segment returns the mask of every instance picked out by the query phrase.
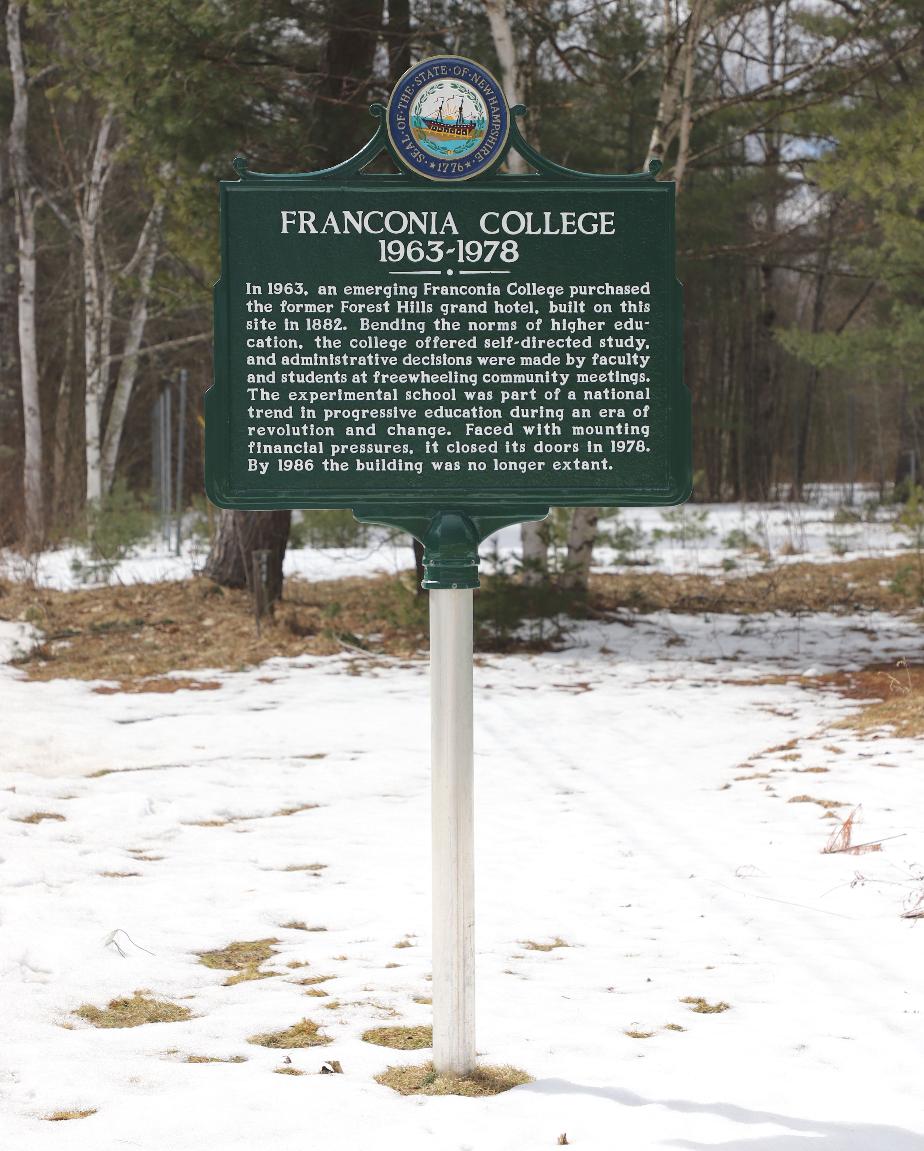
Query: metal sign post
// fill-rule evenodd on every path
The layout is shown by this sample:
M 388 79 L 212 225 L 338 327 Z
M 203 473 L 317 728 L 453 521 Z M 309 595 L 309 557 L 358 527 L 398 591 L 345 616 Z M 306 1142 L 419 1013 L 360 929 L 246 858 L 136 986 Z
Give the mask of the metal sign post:
M 676 275 L 673 183 L 657 180 L 659 162 L 629 176 L 572 172 L 542 156 L 525 141 L 517 122 L 526 108 L 508 108 L 496 78 L 472 60 L 445 55 L 421 61 L 397 82 L 387 106 L 372 105 L 379 129 L 351 160 L 317 173 L 271 174 L 252 171 L 241 156 L 233 164 L 240 179 L 221 183 L 222 277 L 215 289 L 215 383 L 206 396 L 206 488 L 213 503 L 236 510 L 349 508 L 359 521 L 404 529 L 423 545 L 424 586 L 431 594 L 433 917 L 433 1061 L 437 1070 L 467 1075 L 475 1066 L 472 701 L 472 611 L 480 542 L 504 526 L 545 518 L 550 507 L 668 506 L 688 499 L 692 487 L 690 398 L 682 380 L 682 293 Z M 529 171 L 503 174 L 499 170 L 511 148 L 521 155 Z M 383 152 L 395 162 L 397 173 L 365 171 Z
M 475 1069 L 475 1030 L 473 780 L 473 593 L 472 589 L 430 591 L 431 740 L 432 896 L 433 957 L 432 961 L 433 1061 L 435 1069 L 464 1076 Z

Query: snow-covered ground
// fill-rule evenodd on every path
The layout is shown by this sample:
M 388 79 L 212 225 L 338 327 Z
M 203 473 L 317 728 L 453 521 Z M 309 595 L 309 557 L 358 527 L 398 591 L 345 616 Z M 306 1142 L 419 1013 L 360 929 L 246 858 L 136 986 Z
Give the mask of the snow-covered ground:
M 595 549 L 595 571 L 623 570 L 629 566 L 670 573 L 691 572 L 745 572 L 765 567 L 765 563 L 832 562 L 900 554 L 909 547 L 909 537 L 895 522 L 895 507 L 872 507 L 861 491 L 852 507 L 846 507 L 836 499 L 838 492 L 822 490 L 813 503 L 740 504 L 698 504 L 672 509 L 651 508 L 626 510 L 601 522 L 601 530 L 610 537 Z M 409 538 L 399 533 L 374 530 L 367 545 L 354 548 L 289 547 L 285 563 L 286 575 L 320 580 L 393 573 L 413 566 Z M 179 556 L 158 537 L 141 546 L 114 567 L 109 579 L 124 584 L 188 578 L 203 567 L 208 550 L 202 539 L 185 540 Z M 12 552 L 0 550 L 0 578 L 34 580 L 37 585 L 64 589 L 85 586 L 86 580 L 74 570 L 87 560 L 85 549 L 69 545 L 26 560 Z M 481 548 L 486 570 L 495 562 L 508 563 L 519 555 L 520 527 L 510 527 L 492 536 Z
M 218 689 L 160 694 L 99 694 L 83 681 L 27 682 L 11 666 L 0 667 L 3 714 L 0 793 L 0 1144 L 5 1150 L 272 1151 L 342 1148 L 346 1151 L 522 1151 L 555 1146 L 561 1133 L 581 1150 L 923 1151 L 924 922 L 900 915 L 924 885 L 921 746 L 889 736 L 865 740 L 834 724 L 857 705 L 797 682 L 765 683 L 779 671 L 802 676 L 920 653 L 920 629 L 892 616 L 687 617 L 662 614 L 578 628 L 564 653 L 482 658 L 476 671 L 478 1048 L 484 1063 L 513 1063 L 535 1081 L 494 1099 L 402 1098 L 372 1079 L 387 1065 L 419 1062 L 429 1053 L 391 1051 L 360 1040 L 366 1027 L 427 1022 L 430 927 L 426 663 L 355 657 L 274 660 L 246 673 L 202 672 Z M 95 1030 L 71 1013 L 141 988 L 189 1007 L 189 1021 Z M 226 974 L 200 965 L 196 952 L 271 936 L 279 940 L 270 978 L 223 987 Z M 287 1053 L 303 1077 L 272 1074 L 286 1054 L 247 1043 L 251 1034 L 287 1027 L 306 1016 L 321 1023 L 332 1045 Z M 822 855 L 836 822 L 805 796 L 864 808 L 859 841 L 889 839 L 877 855 Z M 329 974 L 328 997 L 308 997 L 297 978 Z M 698 1014 L 680 1000 L 691 996 L 731 1005 L 724 1013 Z M 83 1120 L 49 1124 L 40 1118 L 61 1109 L 97 1110 Z M 21 625 L 0 625 L 5 647 L 28 640 Z M 245 1057 L 245 1063 L 186 1064 L 186 1056 Z M 541 952 L 523 944 L 561 938 L 568 946 Z M 323 1060 L 339 1059 L 344 1075 L 318 1075 Z M 65 819 L 16 822 L 40 810 Z

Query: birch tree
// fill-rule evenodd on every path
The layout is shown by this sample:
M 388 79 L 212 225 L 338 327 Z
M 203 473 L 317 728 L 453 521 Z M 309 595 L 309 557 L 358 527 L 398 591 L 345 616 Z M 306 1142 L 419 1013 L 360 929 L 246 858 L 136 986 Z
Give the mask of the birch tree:
M 65 143 L 65 134 L 52 107 L 52 117 L 61 156 L 69 181 L 75 222 L 71 226 L 79 241 L 83 288 L 84 412 L 84 448 L 87 503 L 97 503 L 111 492 L 121 440 L 138 369 L 138 357 L 142 346 L 166 206 L 166 193 L 173 170 L 172 164 L 163 163 L 131 256 L 119 267 L 111 257 L 105 217 L 106 194 L 125 142 L 117 138 L 119 129 L 113 105 L 104 106 L 95 125 L 84 168 L 80 172 Z M 117 299 L 128 305 L 130 312 L 121 352 L 116 356 L 113 349 L 113 329 Z M 112 364 L 117 359 L 120 366 L 113 386 Z
M 678 23 L 673 0 L 664 0 L 662 20 L 662 75 L 657 108 L 645 161 L 646 168 L 653 159 L 664 162 L 669 149 L 679 135 L 678 155 L 674 167 L 673 178 L 680 186 L 688 160 L 693 119 L 692 90 L 697 49 L 704 21 L 711 13 L 714 0 L 692 0 L 686 19 Z
M 18 274 L 18 339 L 24 434 L 23 486 L 25 517 L 25 542 L 28 550 L 41 546 L 44 534 L 43 455 L 36 319 L 37 301 L 36 217 L 39 195 L 31 177 L 28 155 L 28 130 L 30 85 L 23 48 L 21 27 L 22 5 L 14 0 L 9 1 L 6 16 L 6 32 L 13 92 L 13 109 L 9 132 L 10 171 L 16 228 Z
M 518 62 L 512 26 L 506 0 L 483 0 L 483 6 L 488 19 L 492 40 L 498 60 L 501 81 L 508 104 L 512 107 L 524 102 L 521 70 Z M 542 581 L 548 570 L 548 543 L 547 528 L 543 522 L 531 521 L 521 524 L 522 580 L 528 585 L 534 585 Z M 507 169 L 514 174 L 526 173 L 529 167 L 519 153 L 512 149 L 507 154 Z
M 705 22 L 712 14 L 714 0 L 693 0 L 685 20 L 678 22 L 674 0 L 664 0 L 662 12 L 662 73 L 657 106 L 646 155 L 645 168 L 654 160 L 664 163 L 669 149 L 677 142 L 677 152 L 672 174 L 679 195 L 688 161 L 693 123 L 693 86 L 698 48 Z M 580 592 L 587 588 L 601 509 L 594 507 L 580 507 L 572 511 L 562 581 L 565 587 Z
M 134 254 L 122 270 L 121 278 L 127 281 L 134 278 L 136 284 L 134 298 L 120 360 L 120 364 L 104 429 L 100 428 L 100 467 L 103 492 L 107 493 L 111 490 L 128 409 L 137 376 L 140 352 L 147 322 L 151 292 L 160 243 L 166 204 L 166 185 L 172 175 L 172 165 L 166 164 L 161 167 L 159 185 L 139 236 Z

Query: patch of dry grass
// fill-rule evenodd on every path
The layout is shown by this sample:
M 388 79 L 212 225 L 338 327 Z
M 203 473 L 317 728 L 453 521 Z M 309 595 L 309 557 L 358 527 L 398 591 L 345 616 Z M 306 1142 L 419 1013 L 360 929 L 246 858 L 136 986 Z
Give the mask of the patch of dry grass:
M 53 812 L 39 811 L 35 811 L 26 816 L 20 817 L 13 817 L 14 821 L 26 824 L 38 824 L 46 820 L 53 821 L 65 821 L 66 817 L 62 814 Z
M 391 1067 L 375 1077 L 377 1082 L 403 1095 L 425 1095 L 429 1096 L 452 1095 L 471 1097 L 483 1097 L 496 1095 L 532 1081 L 532 1077 L 525 1072 L 509 1066 L 485 1066 L 477 1068 L 470 1076 L 461 1077 L 435 1071 L 433 1064 L 429 1062 L 422 1065 Z
M 425 1005 L 432 1005 L 432 998 L 428 996 L 413 996 L 413 1001 L 418 1004 Z
M 315 975 L 292 981 L 300 986 L 313 986 L 330 980 L 336 978 L 334 975 Z
M 274 1073 L 277 1074 L 293 1076 L 301 1076 L 305 1074 L 305 1072 L 289 1065 L 284 1065 L 274 1069 Z
M 109 871 L 106 871 L 98 873 L 101 877 L 110 878 L 119 878 L 140 877 L 142 873 L 133 872 Z
M 806 794 L 790 797 L 787 803 L 809 803 L 818 805 L 827 810 L 834 808 L 845 806 L 844 802 L 813 797 Z
M 54 1122 L 74 1120 L 85 1118 L 97 1113 L 97 1108 L 91 1108 L 83 1110 L 60 1110 L 43 1117 L 44 1120 Z
M 235 973 L 224 981 L 224 986 L 234 986 L 241 983 L 273 977 L 281 973 L 260 970 L 260 965 L 277 954 L 275 945 L 280 941 L 274 937 L 259 940 L 245 941 L 234 941 L 223 948 L 197 953 L 200 963 L 212 969 L 229 970 Z
M 664 1025 L 664 1030 L 676 1032 L 684 1032 L 687 1030 L 683 1026 L 673 1023 L 668 1023 Z
M 834 728 L 849 729 L 866 737 L 888 728 L 896 735 L 907 738 L 915 738 L 924 734 L 924 664 L 913 664 L 904 659 L 893 664 L 874 663 L 863 668 L 829 673 L 817 676 L 784 676 L 785 681 L 805 688 L 834 692 L 843 698 L 858 701 L 864 705 L 859 712 L 845 717 L 834 724 Z M 825 744 L 825 750 L 834 754 L 843 754 L 843 748 Z M 823 772 L 827 768 L 808 768 L 801 770 Z
M 432 1047 L 432 1026 L 411 1027 L 407 1026 L 388 1027 L 376 1028 L 365 1031 L 362 1036 L 363 1041 L 380 1046 L 401 1050 L 414 1050 Z
M 650 1031 L 645 1031 L 633 1029 L 624 1031 L 624 1034 L 628 1037 L 635 1039 L 647 1039 L 653 1037 L 655 1033 Z
M 705 1014 L 723 1013 L 730 1009 L 730 1004 L 723 1001 L 711 1004 L 704 997 L 683 997 L 679 1002 L 690 1005 L 693 1012 Z
M 276 1032 L 261 1033 L 248 1037 L 248 1043 L 274 1049 L 284 1049 L 303 1048 L 326 1045 L 332 1042 L 331 1038 L 320 1031 L 320 1025 L 311 1020 L 305 1018 L 286 1029 Z
M 199 691 L 212 691 L 220 689 L 223 683 L 217 681 L 208 681 L 192 679 L 187 677 L 156 677 L 147 679 L 129 680 L 115 684 L 101 684 L 92 689 L 95 694 L 110 695 L 122 693 L 144 693 L 167 694 L 182 690 Z
M 263 620 L 260 637 L 255 634 L 252 599 L 246 590 L 223 589 L 205 579 L 61 591 L 12 582 L 0 585 L 0 619 L 29 620 L 42 630 L 45 639 L 15 662 L 29 678 L 45 680 L 60 677 L 111 681 L 114 691 L 214 690 L 169 674 L 221 667 L 235 670 L 253 666 L 276 656 L 293 657 L 306 652 L 319 655 L 342 654 L 347 636 L 353 647 L 362 635 L 377 634 L 376 649 L 411 658 L 427 645 L 427 608 L 425 598 L 416 596 L 411 574 L 407 578 L 390 576 L 372 580 L 361 578 L 314 582 L 286 579 L 285 598 L 275 616 Z
M 209 1064 L 213 1063 L 240 1064 L 246 1062 L 246 1058 L 239 1055 L 228 1057 L 214 1057 L 198 1055 L 190 1055 L 186 1057 L 185 1062 L 189 1064 Z
M 162 1023 L 182 1021 L 191 1018 L 191 1011 L 186 1007 L 178 1004 L 146 997 L 136 992 L 133 996 L 114 999 L 103 1009 L 85 1003 L 73 1013 L 98 1028 L 129 1028 L 151 1023 Z
M 312 872 L 318 872 L 327 868 L 329 865 L 322 863 L 313 863 L 311 864 L 290 864 L 280 870 L 286 872 L 299 872 L 303 871 Z
M 610 574 L 591 577 L 590 602 L 594 608 L 628 606 L 643 612 L 665 610 L 686 614 L 717 612 L 732 614 L 752 614 L 768 611 L 797 614 L 807 611 L 834 611 L 849 612 L 876 610 L 894 612 L 915 611 L 919 606 L 915 592 L 894 579 L 906 561 L 902 556 L 823 564 L 799 563 L 722 577 L 711 574 L 670 575 L 655 572 Z
M 251 966 L 230 976 L 224 981 L 223 986 L 230 987 L 246 982 L 275 977 L 281 975 L 281 972 L 267 971 Z
M 306 995 L 314 997 L 327 997 L 330 993 L 318 987 L 311 987 L 305 993 Z
M 308 927 L 304 921 L 298 920 L 291 920 L 279 925 L 284 929 L 307 931 Z
M 239 971 L 262 964 L 277 954 L 275 945 L 281 942 L 275 938 L 265 938 L 260 940 L 244 941 L 234 941 L 222 948 L 197 953 L 200 963 L 214 969 Z
M 837 727 L 850 729 L 864 736 L 869 736 L 886 729 L 896 736 L 907 738 L 919 738 L 924 735 L 924 666 L 906 666 L 895 674 L 885 673 L 876 685 L 880 691 L 885 690 L 889 693 L 882 698 L 869 703 L 857 714 L 845 717 L 837 723 Z
M 519 944 L 527 950 L 543 952 L 549 952 L 558 948 L 566 948 L 570 946 L 566 941 L 559 937 L 555 937 L 554 941 L 547 943 L 543 943 L 531 940 L 519 941 Z
M 368 642 L 368 653 L 417 658 L 427 644 L 427 598 L 416 595 L 411 572 L 397 576 L 324 581 L 286 580 L 285 600 L 274 617 L 264 621 L 259 638 L 254 632 L 252 600 L 246 590 L 223 589 L 205 579 L 61 591 L 15 583 L 0 584 L 0 619 L 30 621 L 40 628 L 45 639 L 16 663 L 32 679 L 73 678 L 113 681 L 117 691 L 215 690 L 201 681 L 185 681 L 168 673 L 221 668 L 243 669 L 277 656 L 292 657 L 305 653 L 329 656 Z M 582 610 L 603 617 L 630 609 L 641 612 L 728 613 L 883 610 L 892 612 L 913 611 L 920 607 L 913 589 L 895 578 L 907 560 L 895 557 L 826 564 L 795 564 L 722 578 L 711 574 L 670 575 L 653 572 L 593 574 Z M 502 644 L 489 628 L 482 628 L 478 647 L 497 651 Z M 529 647 L 529 639 L 506 639 L 503 646 Z M 492 576 L 483 580 L 489 594 Z
M 313 802 L 310 802 L 282 808 L 272 813 L 272 817 L 282 817 L 294 815 L 302 812 L 317 809 L 320 805 Z M 259 817 L 250 817 L 253 818 L 261 818 Z

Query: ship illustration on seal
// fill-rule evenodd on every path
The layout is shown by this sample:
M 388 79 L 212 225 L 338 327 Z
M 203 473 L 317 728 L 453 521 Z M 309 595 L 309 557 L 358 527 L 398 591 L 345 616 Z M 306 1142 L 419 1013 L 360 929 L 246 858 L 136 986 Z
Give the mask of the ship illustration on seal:
M 452 116 L 447 105 L 453 105 L 453 98 L 442 98 L 439 103 L 436 116 L 432 118 L 424 118 L 423 123 L 428 132 L 433 133 L 439 137 L 447 137 L 452 138 L 475 135 L 478 126 L 475 120 L 466 120 L 464 112 L 464 97 L 459 97 L 456 102 L 457 108 L 455 116 L 444 120 L 444 115 Z
M 484 138 L 487 130 L 487 119 L 484 104 L 477 92 L 470 84 L 451 80 L 427 85 L 414 103 L 410 120 L 411 133 L 421 148 L 435 157 L 457 159 L 465 156 L 476 149 Z

